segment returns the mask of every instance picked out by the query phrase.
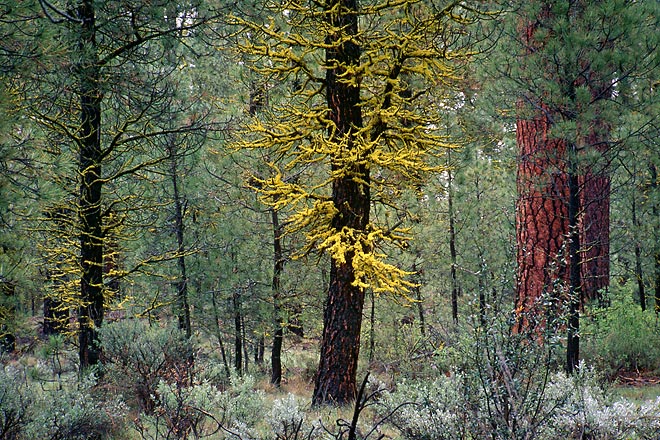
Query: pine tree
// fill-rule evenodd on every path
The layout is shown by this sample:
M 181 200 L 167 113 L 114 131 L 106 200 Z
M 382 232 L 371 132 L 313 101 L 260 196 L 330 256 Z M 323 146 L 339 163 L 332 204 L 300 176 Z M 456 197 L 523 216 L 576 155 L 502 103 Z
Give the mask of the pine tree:
M 653 2 L 631 2 L 615 0 L 607 2 L 549 1 L 521 6 L 518 14 L 511 14 L 517 47 L 511 52 L 519 54 L 518 66 L 511 68 L 507 74 L 516 84 L 518 103 L 517 137 L 519 148 L 517 222 L 518 264 L 517 311 L 519 315 L 518 330 L 528 329 L 537 324 L 544 326 L 565 308 L 568 313 L 568 337 L 567 370 L 572 371 L 579 357 L 579 309 L 586 300 L 599 299 L 609 284 L 609 204 L 611 163 L 616 151 L 616 139 L 612 133 L 617 120 L 618 88 L 622 79 L 647 69 L 653 61 L 648 39 L 640 30 L 654 25 Z M 554 303 L 554 311 L 541 312 L 543 304 Z
M 42 127 L 47 151 L 51 154 L 53 177 L 72 213 L 64 241 L 67 246 L 49 250 L 51 256 L 59 254 L 66 260 L 67 282 L 62 290 L 61 304 L 77 311 L 80 367 L 84 369 L 99 363 L 100 351 L 96 336 L 119 272 L 113 268 L 113 276 L 105 280 L 104 271 L 109 268 L 118 251 L 116 235 L 140 208 L 139 198 L 129 192 L 142 179 L 132 177 L 166 160 L 168 155 L 159 142 L 173 134 L 203 132 L 207 127 L 199 114 L 174 127 L 157 123 L 163 120 L 173 120 L 178 111 L 172 98 L 175 91 L 168 79 L 177 72 L 176 65 L 164 63 L 167 39 L 188 38 L 210 18 L 194 4 L 164 10 L 165 2 L 99 2 L 81 0 L 73 3 L 38 1 L 33 10 L 40 13 L 39 26 L 53 36 L 49 50 L 43 50 L 33 71 L 18 72 L 15 80 L 23 111 Z M 150 263 L 164 258 L 151 256 L 124 272 L 134 272 Z M 54 225 L 52 234 L 62 234 L 62 228 Z

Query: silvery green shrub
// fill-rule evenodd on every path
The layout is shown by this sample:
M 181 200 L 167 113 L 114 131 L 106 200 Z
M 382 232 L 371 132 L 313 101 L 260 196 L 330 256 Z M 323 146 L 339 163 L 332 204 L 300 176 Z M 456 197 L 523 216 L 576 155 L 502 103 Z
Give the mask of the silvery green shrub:
M 26 428 L 22 439 L 65 440 L 112 439 L 121 426 L 121 422 L 127 413 L 127 408 L 119 398 L 101 402 L 91 393 L 95 378 L 89 378 L 74 386 L 55 391 L 46 391 L 36 400 L 32 409 L 34 414 Z
M 289 393 L 286 397 L 274 400 L 268 419 L 271 430 L 277 440 L 308 440 L 320 438 L 321 434 L 321 428 L 316 424 L 307 424 L 305 413 L 301 408 L 298 400 L 293 394 Z
M 255 390 L 255 379 L 249 375 L 242 377 L 232 377 L 231 386 L 222 392 L 208 380 L 193 378 L 192 383 L 185 384 L 160 381 L 154 390 L 154 409 L 149 413 L 142 413 L 135 421 L 134 427 L 140 437 L 145 440 L 174 439 L 229 438 L 245 440 L 258 438 L 255 428 L 263 419 L 266 412 L 264 392 Z
M 155 409 L 149 414 L 142 414 L 135 420 L 134 427 L 143 439 L 167 439 L 171 438 L 182 439 L 207 437 L 219 431 L 222 421 L 215 418 L 213 413 L 221 400 L 221 394 L 218 389 L 206 382 L 184 387 L 162 381 L 156 386 L 157 399 Z
M 394 392 L 384 392 L 380 402 L 384 405 L 384 413 L 391 413 L 390 422 L 398 428 L 406 439 L 413 440 L 444 440 L 465 438 L 465 418 L 467 414 L 464 406 L 466 402 L 463 392 L 464 377 L 460 374 L 455 374 L 448 377 L 442 376 L 432 381 L 401 381 Z
M 639 404 L 623 399 L 612 400 L 609 393 L 602 386 L 593 370 L 581 366 L 577 374 L 569 376 L 562 372 L 550 374 L 546 385 L 525 397 L 536 406 L 533 416 L 525 412 L 531 405 L 517 405 L 514 400 L 510 409 L 516 413 L 515 425 L 511 428 L 504 429 L 496 412 L 488 406 L 494 401 L 486 396 L 493 388 L 481 386 L 474 376 L 463 374 L 454 374 L 431 381 L 404 382 L 398 385 L 396 391 L 385 393 L 381 402 L 383 406 L 382 411 L 393 411 L 392 421 L 405 439 L 412 440 L 474 439 L 478 438 L 509 439 L 519 438 L 544 440 L 573 439 L 621 440 L 630 439 L 657 439 L 660 432 L 660 399 Z M 514 395 L 512 385 L 504 385 L 505 392 Z
M 569 395 L 563 405 L 557 407 L 545 430 L 547 438 L 592 438 L 602 440 L 633 439 L 657 439 L 660 434 L 660 398 L 639 404 L 623 398 L 613 399 L 609 393 L 599 385 L 595 378 L 594 371 L 582 366 L 576 375 L 572 377 L 560 372 L 554 375 L 548 390 L 548 394 L 558 394 Z
M 20 434 L 25 428 L 31 416 L 31 408 L 34 398 L 32 391 L 28 388 L 21 376 L 21 372 L 13 367 L 6 366 L 0 370 L 0 439 L 14 440 L 20 438 Z
M 132 393 L 136 397 L 142 411 L 151 412 L 155 406 L 156 387 L 162 379 L 175 382 L 189 380 L 190 360 L 192 356 L 192 345 L 183 332 L 173 325 L 162 327 L 156 324 L 152 326 L 142 320 L 127 319 L 104 325 L 98 333 L 104 356 L 104 369 L 106 378 L 113 382 L 118 386 Z

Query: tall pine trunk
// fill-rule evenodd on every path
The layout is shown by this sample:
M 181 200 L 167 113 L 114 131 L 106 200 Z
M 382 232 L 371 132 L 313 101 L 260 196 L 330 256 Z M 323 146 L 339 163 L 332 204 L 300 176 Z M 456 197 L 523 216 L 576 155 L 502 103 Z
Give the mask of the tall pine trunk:
M 612 98 L 612 79 L 593 69 L 586 69 L 588 63 L 584 63 L 586 72 L 585 77 L 575 85 L 582 85 L 583 81 L 588 88 L 593 102 L 593 114 L 583 135 L 585 148 L 595 159 L 593 163 L 581 164 L 584 169 L 580 170 L 579 181 L 581 259 L 581 269 L 582 295 L 585 300 L 597 300 L 603 304 L 607 303 L 606 294 L 610 280 L 610 231 L 610 203 L 611 181 L 609 174 L 609 157 L 611 125 L 607 121 L 597 103 Z
M 568 283 L 565 242 L 569 234 L 568 209 L 568 183 L 564 160 L 566 149 L 565 141 L 549 138 L 550 122 L 547 115 L 540 114 L 534 118 L 526 120 L 521 119 L 517 121 L 517 140 L 519 151 L 517 179 L 518 197 L 516 215 L 517 257 L 517 283 L 516 310 L 518 314 L 517 330 L 529 329 L 538 325 L 544 326 L 545 316 L 541 315 L 542 298 L 546 295 L 556 299 L 559 294 L 556 289 L 559 284 Z
M 346 170 L 344 157 L 355 149 L 356 132 L 363 126 L 360 104 L 360 91 L 357 81 L 349 84 L 350 72 L 359 65 L 360 48 L 354 41 L 358 34 L 357 0 L 329 0 L 325 6 L 327 24 L 330 30 L 326 38 L 326 95 L 329 117 L 333 124 L 330 130 L 330 141 L 338 146 L 332 169 L 335 176 L 332 185 L 332 201 L 337 212 L 332 221 L 332 228 L 336 231 L 349 230 L 364 231 L 369 221 L 370 200 L 369 171 L 363 163 L 354 165 L 352 169 Z M 355 400 L 357 391 L 356 380 L 358 359 L 360 347 L 360 334 L 365 295 L 364 290 L 356 285 L 352 253 L 347 251 L 344 262 L 332 259 L 331 264 L 329 289 L 324 312 L 324 326 L 320 354 L 320 361 L 312 401 L 313 405 L 330 404 L 342 405 Z
M 97 365 L 100 358 L 100 348 L 97 338 L 97 330 L 102 325 L 104 311 L 103 296 L 103 247 L 102 184 L 101 167 L 102 155 L 100 135 L 101 123 L 101 104 L 100 75 L 95 30 L 95 12 L 92 0 L 83 0 L 78 8 L 78 16 L 81 22 L 78 50 L 79 60 L 78 65 L 80 106 L 81 114 L 79 144 L 79 171 L 80 181 L 79 208 L 80 225 L 81 305 L 78 310 L 79 334 L 79 357 L 81 370 Z

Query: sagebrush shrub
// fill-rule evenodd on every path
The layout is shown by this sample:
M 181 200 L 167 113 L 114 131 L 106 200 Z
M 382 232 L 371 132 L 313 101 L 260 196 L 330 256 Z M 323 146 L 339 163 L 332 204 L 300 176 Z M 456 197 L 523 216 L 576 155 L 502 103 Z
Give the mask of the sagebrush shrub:
M 120 398 L 101 402 L 92 394 L 92 387 L 96 380 L 92 377 L 81 382 L 76 386 L 68 387 L 62 390 L 44 392 L 35 403 L 33 410 L 34 416 L 26 428 L 23 439 L 66 440 L 113 439 L 118 430 L 122 425 L 121 421 L 126 416 L 127 408 Z
M 7 366 L 0 370 L 0 439 L 12 440 L 18 439 L 28 423 L 31 416 L 30 411 L 34 398 L 34 396 L 21 377 L 21 372 L 11 367 Z
M 142 320 L 128 319 L 106 324 L 99 330 L 99 337 L 103 352 L 103 363 L 106 377 L 118 386 L 133 393 L 143 411 L 152 412 L 155 406 L 156 388 L 161 381 L 176 382 L 188 382 L 191 374 L 192 344 L 179 329 L 171 325 L 166 327 L 152 326 Z
M 510 411 L 516 411 L 517 418 L 511 422 L 521 425 L 503 430 L 497 413 L 491 405 L 492 399 L 486 396 L 490 391 L 469 375 L 457 374 L 430 381 L 405 382 L 400 384 L 396 391 L 385 393 L 382 400 L 384 413 L 393 411 L 392 422 L 400 431 L 405 439 L 412 440 L 472 439 L 476 438 L 553 440 L 560 439 L 587 439 L 609 440 L 622 439 L 657 440 L 660 430 L 660 399 L 642 404 L 637 404 L 625 399 L 612 400 L 609 393 L 602 386 L 593 369 L 581 366 L 577 374 L 569 376 L 562 372 L 551 374 L 545 387 L 535 389 L 543 392 L 525 397 L 536 406 L 534 415 L 523 413 L 523 409 L 533 406 L 519 406 L 515 401 L 511 401 Z M 502 390 L 514 397 L 514 389 Z
M 443 376 L 431 381 L 402 381 L 395 392 L 384 392 L 381 402 L 385 405 L 387 412 L 391 412 L 390 422 L 400 430 L 406 439 L 413 440 L 445 440 L 464 438 L 465 422 L 464 418 L 467 414 L 464 405 L 466 401 L 462 391 L 464 377 L 458 374 L 449 377 Z

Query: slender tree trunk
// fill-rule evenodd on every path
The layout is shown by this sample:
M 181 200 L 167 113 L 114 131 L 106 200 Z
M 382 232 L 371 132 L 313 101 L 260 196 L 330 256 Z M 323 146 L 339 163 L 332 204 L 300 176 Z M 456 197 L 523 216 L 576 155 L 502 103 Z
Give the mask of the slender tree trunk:
M 79 165 L 78 170 L 80 178 L 79 211 L 80 223 L 81 305 L 78 309 L 79 335 L 79 358 L 81 371 L 98 364 L 100 357 L 100 348 L 97 338 L 97 330 L 102 325 L 104 311 L 103 296 L 103 247 L 102 186 L 101 164 L 102 156 L 100 133 L 101 127 L 101 102 L 100 77 L 95 30 L 96 30 L 94 5 L 92 0 L 83 0 L 78 7 L 77 13 L 81 23 L 78 51 L 79 59 L 77 67 L 79 76 L 81 115 L 79 142 Z
M 372 289 L 370 292 L 370 306 L 369 325 L 370 323 L 369 332 L 369 353 L 368 360 L 370 365 L 374 361 L 375 351 L 375 295 Z
M 249 370 L 249 362 L 250 358 L 249 353 L 249 346 L 247 334 L 247 327 L 245 323 L 245 316 L 241 313 L 240 317 L 241 323 L 241 336 L 243 344 L 243 363 L 244 361 L 243 368 L 243 373 L 248 374 Z
M 487 307 L 486 288 L 486 284 L 485 280 L 487 275 L 486 266 L 481 248 L 479 251 L 479 257 L 481 262 L 481 266 L 478 277 L 478 298 L 479 316 L 480 326 L 485 327 L 486 323 Z
M 639 300 L 642 311 L 646 311 L 646 297 L 643 272 L 642 267 L 641 244 L 640 246 L 639 230 L 641 225 L 637 217 L 637 208 L 636 197 L 634 194 L 631 205 L 631 212 L 633 228 L 635 264 L 635 277 L 638 288 Z
M 421 282 L 421 270 L 417 266 L 416 262 L 412 265 L 412 270 L 417 276 L 416 285 L 412 288 L 415 295 L 415 297 L 419 322 L 420 333 L 422 337 L 426 337 L 426 325 L 424 313 L 424 306 L 423 299 L 420 286 Z
M 272 283 L 274 330 L 273 335 L 273 344 L 271 354 L 271 383 L 279 388 L 281 382 L 282 376 L 281 354 L 283 343 L 283 328 L 281 304 L 281 277 L 284 267 L 283 253 L 281 239 L 281 227 L 279 223 L 278 211 L 271 207 L 271 219 L 273 230 L 273 274 Z
M 660 313 L 660 250 L 656 250 L 655 257 L 655 288 L 654 292 L 655 300 L 655 310 L 656 314 Z M 655 246 L 660 247 L 660 244 Z
M 451 264 L 450 268 L 451 288 L 451 294 L 452 316 L 454 323 L 458 324 L 458 285 L 456 269 L 457 265 L 456 239 L 455 226 L 455 213 L 453 207 L 453 186 L 452 188 L 453 178 L 451 170 L 449 168 L 447 172 L 448 176 L 447 190 L 448 204 L 449 226 L 449 241 Z M 449 153 L 448 154 L 448 158 L 450 158 Z
M 660 313 L 660 234 L 657 229 L 660 228 L 660 223 L 657 222 L 660 214 L 660 200 L 658 200 L 658 194 L 657 192 L 659 183 L 657 170 L 655 165 L 652 163 L 649 165 L 651 193 L 655 201 L 652 208 L 653 216 L 656 220 L 656 227 L 654 232 L 655 236 L 654 257 L 654 270 L 655 278 L 654 287 L 655 310 L 656 314 Z
M 242 352 L 243 354 L 243 342 L 242 321 L 240 309 L 240 301 L 238 288 L 235 288 L 232 298 L 233 311 L 234 317 L 234 368 L 239 375 L 242 375 L 243 361 Z
M 264 362 L 265 342 L 265 337 L 262 333 L 258 338 L 255 346 L 254 359 L 255 365 L 260 366 L 258 367 L 263 367 Z
M 178 157 L 176 149 L 176 141 L 172 136 L 168 141 L 168 152 L 170 163 L 170 176 L 173 192 L 174 210 L 174 224 L 177 241 L 177 264 L 179 271 L 179 279 L 176 284 L 177 290 L 177 312 L 179 328 L 185 332 L 187 338 L 192 337 L 190 310 L 188 299 L 188 281 L 186 268 L 185 249 L 185 239 L 184 241 L 185 227 L 184 219 L 185 211 L 185 202 L 180 195 L 178 176 Z
M 226 353 L 223 342 L 221 329 L 220 328 L 220 322 L 217 304 L 216 297 L 216 292 L 215 289 L 212 293 L 212 303 L 214 315 L 214 319 L 216 334 L 221 353 L 221 356 L 225 370 L 227 379 L 231 377 L 231 372 L 227 358 Z
M 337 212 L 332 221 L 332 226 L 335 231 L 349 230 L 364 231 L 369 221 L 370 197 L 369 169 L 363 164 L 357 164 L 347 170 L 341 158 L 354 149 L 356 133 L 362 126 L 359 85 L 345 81 L 351 70 L 359 65 L 360 48 L 355 42 L 358 32 L 357 0 L 328 0 L 325 6 L 326 19 L 331 30 L 326 39 L 326 96 L 330 119 L 334 127 L 330 127 L 331 141 L 337 144 L 337 156 L 332 166 L 335 177 L 332 186 L 332 201 Z M 354 257 L 349 251 L 345 256 L 345 261 L 331 260 L 330 283 L 324 314 L 324 325 L 319 364 L 312 400 L 313 405 L 332 404 L 342 405 L 355 400 L 357 391 L 356 379 L 360 342 L 360 334 L 365 293 L 361 287 L 354 285 L 355 275 L 352 263 Z
M 569 159 L 569 202 L 568 210 L 569 216 L 568 220 L 569 224 L 569 286 L 569 310 L 567 336 L 567 345 L 566 370 L 568 374 L 572 374 L 579 363 L 579 315 L 582 302 L 580 255 L 580 230 L 578 222 L 578 217 L 580 209 L 580 203 L 579 184 L 577 172 L 577 157 L 575 145 L 573 147 Z

